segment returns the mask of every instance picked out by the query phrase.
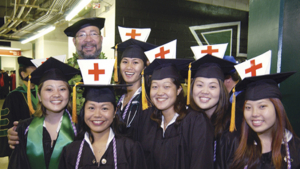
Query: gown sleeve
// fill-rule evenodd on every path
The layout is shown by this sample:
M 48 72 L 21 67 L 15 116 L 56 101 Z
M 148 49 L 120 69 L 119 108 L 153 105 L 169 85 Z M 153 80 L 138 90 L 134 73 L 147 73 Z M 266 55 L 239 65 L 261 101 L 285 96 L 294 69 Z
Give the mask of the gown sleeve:
M 15 91 L 9 94 L 4 101 L 0 115 L 0 146 L 0 157 L 9 156 L 10 156 L 12 150 L 9 148 L 7 136 L 7 130 L 12 127 L 13 127 L 13 122 L 16 121 L 22 120 L 30 117 L 28 107 L 23 94 L 21 92 Z
M 146 162 L 145 160 L 143 151 L 141 145 L 140 146 L 139 142 L 134 142 L 131 147 L 131 152 L 129 156 L 130 160 L 131 166 L 130 168 L 139 169 L 139 168 L 144 169 L 148 168 L 146 166 Z
M 184 152 L 185 152 L 184 158 L 189 158 L 184 160 L 181 164 L 186 166 L 181 168 L 196 169 L 213 169 L 213 142 L 214 136 L 213 127 L 208 118 L 202 113 L 195 112 L 191 110 L 190 111 L 182 122 L 182 126 L 183 128 L 182 132 L 183 138 L 183 145 L 185 148 Z
M 31 118 L 20 122 L 17 128 L 17 130 L 19 138 L 19 144 L 15 146 L 15 149 L 13 150 L 11 155 L 9 161 L 8 169 L 30 169 L 30 164 L 27 155 L 26 151 L 27 139 L 27 134 L 24 134 L 26 129 L 29 125 L 32 120 L 32 118 Z
M 216 164 L 215 168 L 220 169 L 229 169 L 229 167 L 233 160 L 234 156 L 234 154 L 239 144 L 239 132 L 235 131 L 231 133 L 228 130 L 223 133 L 218 141 L 217 147 Z

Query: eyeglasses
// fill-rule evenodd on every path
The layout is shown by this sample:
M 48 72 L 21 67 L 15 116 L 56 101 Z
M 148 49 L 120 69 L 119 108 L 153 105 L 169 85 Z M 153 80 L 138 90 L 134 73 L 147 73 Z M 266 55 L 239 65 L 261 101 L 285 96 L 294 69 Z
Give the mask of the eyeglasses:
M 79 40 L 82 40 L 86 39 L 87 36 L 89 36 L 93 39 L 97 39 L 99 36 L 99 34 L 97 33 L 85 34 L 87 33 L 80 33 L 76 36 Z

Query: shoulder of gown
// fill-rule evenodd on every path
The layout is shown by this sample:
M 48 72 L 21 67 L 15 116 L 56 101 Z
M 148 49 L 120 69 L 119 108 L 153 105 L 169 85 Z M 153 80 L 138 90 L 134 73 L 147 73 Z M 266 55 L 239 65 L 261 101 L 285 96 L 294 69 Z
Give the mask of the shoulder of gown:
M 182 121 L 180 125 L 182 131 L 182 137 L 181 141 L 183 145 L 185 154 L 185 158 L 189 158 L 185 160 L 185 168 L 204 168 L 208 169 L 213 168 L 213 148 L 214 130 L 212 125 L 210 121 L 205 114 L 195 111 L 189 108 L 186 117 Z
M 9 160 L 9 164 L 8 169 L 30 169 L 30 166 L 29 161 L 27 155 L 26 149 L 27 139 L 27 133 L 25 134 L 26 129 L 30 124 L 33 118 L 29 118 L 21 121 L 19 123 L 16 130 L 18 132 L 19 140 L 19 144 L 15 146 L 15 149 L 13 150 Z
M 226 130 L 217 141 L 216 155 L 216 159 L 215 168 L 220 169 L 229 169 L 229 167 L 233 160 L 234 156 L 234 154 L 239 144 L 240 134 L 241 133 L 237 131 L 231 132 L 228 130 Z

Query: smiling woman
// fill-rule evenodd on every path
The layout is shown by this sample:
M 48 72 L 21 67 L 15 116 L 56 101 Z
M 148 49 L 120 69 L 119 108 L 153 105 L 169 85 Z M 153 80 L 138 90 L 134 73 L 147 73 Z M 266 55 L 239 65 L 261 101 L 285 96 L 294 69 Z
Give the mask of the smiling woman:
M 242 123 L 241 136 L 239 144 L 234 155 L 233 161 L 229 168 L 235 169 L 240 168 L 249 169 L 253 168 L 260 169 L 269 169 L 273 168 L 280 169 L 293 169 L 300 168 L 300 139 L 294 134 L 293 129 L 286 114 L 284 107 L 281 101 L 281 93 L 277 85 L 295 72 L 288 72 L 286 73 L 282 73 L 251 77 L 243 79 L 235 88 L 245 90 L 244 119 Z M 228 147 L 232 147 L 234 146 L 228 143 Z
M 165 169 L 184 168 L 188 169 L 197 168 L 213 169 L 213 128 L 208 119 L 204 114 L 198 113 L 192 110 L 186 110 L 184 95 L 181 85 L 178 71 L 192 61 L 191 60 L 181 59 L 155 59 L 145 70 L 145 74 L 151 75 L 150 98 L 153 105 L 152 107 L 144 111 L 142 121 L 143 126 L 140 127 L 141 132 L 140 141 L 144 150 L 148 169 Z
M 41 168 L 57 168 L 58 166 L 59 158 L 63 147 L 73 141 L 74 138 L 77 133 L 74 125 L 71 120 L 70 109 L 70 87 L 67 82 L 71 78 L 80 72 L 76 69 L 71 67 L 53 58 L 49 58 L 48 60 L 29 75 L 28 79 L 34 83 L 39 85 L 38 92 L 39 103 L 38 104 L 36 113 L 34 115 L 35 117 L 24 120 L 20 122 L 17 128 L 18 135 L 20 139 L 20 143 L 16 147 L 13 152 L 10 159 L 8 168 L 12 168 L 16 169 L 20 168 L 25 169 L 30 168 L 34 169 Z
M 123 51 L 122 55 L 122 59 L 120 63 L 119 75 L 120 83 L 121 84 L 125 83 L 131 86 L 127 86 L 125 91 L 121 91 L 120 95 L 122 95 L 118 102 L 117 107 L 117 114 L 119 118 L 123 125 L 122 129 L 123 134 L 127 135 L 134 140 L 137 140 L 139 136 L 138 135 L 137 131 L 140 126 L 143 125 L 139 120 L 142 111 L 141 98 L 141 74 L 142 70 L 146 67 L 147 62 L 147 58 L 144 52 L 148 50 L 153 49 L 155 45 L 143 42 L 134 39 L 130 39 L 126 41 L 121 43 L 117 47 L 118 51 Z

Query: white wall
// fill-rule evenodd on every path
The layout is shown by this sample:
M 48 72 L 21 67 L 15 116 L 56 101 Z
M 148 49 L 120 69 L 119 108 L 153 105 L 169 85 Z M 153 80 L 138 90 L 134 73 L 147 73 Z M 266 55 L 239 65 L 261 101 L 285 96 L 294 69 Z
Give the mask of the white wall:
M 66 42 L 55 41 L 51 41 L 45 40 L 44 43 L 44 57 L 47 57 L 61 55 L 67 55 L 68 53 L 68 43 Z
M 105 18 L 105 26 L 102 30 L 103 39 L 102 48 L 102 52 L 104 52 L 106 57 L 109 59 L 113 59 L 114 57 L 114 51 L 115 50 L 111 49 L 115 44 L 115 0 L 108 0 L 110 5 L 106 4 L 108 3 L 101 3 L 101 7 L 99 11 L 98 9 L 95 16 Z M 105 8 L 105 6 L 107 7 L 109 6 L 109 9 Z
M 39 37 L 39 38 L 35 40 L 35 59 L 38 59 L 46 57 L 44 55 L 44 36 L 43 36 Z
M 1 69 L 8 68 L 13 68 L 13 70 L 16 70 L 17 68 L 17 57 L 14 56 L 12 57 L 1 56 Z

